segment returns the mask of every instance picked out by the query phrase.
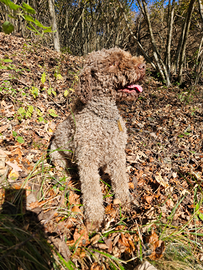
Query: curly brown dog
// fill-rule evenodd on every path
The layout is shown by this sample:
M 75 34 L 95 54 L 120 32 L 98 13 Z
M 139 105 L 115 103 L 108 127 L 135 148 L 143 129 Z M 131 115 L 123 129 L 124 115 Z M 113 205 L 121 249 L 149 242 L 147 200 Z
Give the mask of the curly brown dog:
M 79 86 L 76 92 L 79 98 L 74 106 L 73 113 L 64 121 L 60 123 L 55 133 L 50 146 L 50 151 L 51 160 L 55 162 L 63 168 L 70 168 L 73 160 L 77 163 L 78 166 L 86 220 L 88 227 L 94 229 L 99 227 L 103 220 L 104 216 L 103 197 L 100 185 L 100 180 L 99 169 L 104 167 L 106 172 L 110 175 L 115 196 L 124 204 L 130 202 L 130 197 L 128 185 L 128 180 L 126 172 L 126 161 L 125 148 L 127 141 L 127 134 L 124 121 L 120 115 L 115 101 L 122 100 L 135 100 L 140 92 L 142 92 L 142 87 L 136 84 L 145 74 L 146 65 L 142 56 L 134 57 L 129 53 L 118 48 L 113 48 L 108 50 L 104 49 L 100 51 L 90 53 L 86 59 L 84 67 L 81 72 L 79 78 Z

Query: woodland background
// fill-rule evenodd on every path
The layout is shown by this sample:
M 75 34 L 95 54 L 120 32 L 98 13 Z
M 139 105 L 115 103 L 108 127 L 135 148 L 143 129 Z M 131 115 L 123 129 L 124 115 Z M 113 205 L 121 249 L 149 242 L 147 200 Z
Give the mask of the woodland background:
M 23 10 L 20 8 L 13 10 L 9 0 L 0 0 L 0 18 L 1 22 L 10 21 L 15 27 L 15 33 L 19 33 L 23 37 L 30 37 L 49 47 L 53 48 L 58 51 L 68 52 L 74 55 L 85 55 L 92 51 L 117 46 L 130 51 L 134 54 L 143 54 L 148 62 L 157 70 L 159 77 L 169 85 L 174 76 L 181 84 L 183 80 L 183 75 L 190 80 L 197 84 L 201 76 L 203 58 L 202 54 L 203 32 L 203 5 L 201 0 L 181 1 L 170 0 L 166 1 L 162 0 L 158 1 L 148 2 L 144 0 L 131 1 L 115 0 L 108 1 L 102 0 L 59 1 L 49 0 L 31 0 L 26 2 L 35 10 Z M 34 33 L 40 35 L 36 28 L 35 18 L 45 26 L 52 26 L 53 34 L 45 34 L 46 30 L 43 31 L 41 37 L 34 35 Z M 24 2 L 20 0 L 12 1 L 21 7 Z M 190 72 L 189 79 L 187 75 L 188 68 Z M 30 32 L 27 27 L 31 28 L 33 32 Z M 30 20 L 29 13 L 33 16 Z

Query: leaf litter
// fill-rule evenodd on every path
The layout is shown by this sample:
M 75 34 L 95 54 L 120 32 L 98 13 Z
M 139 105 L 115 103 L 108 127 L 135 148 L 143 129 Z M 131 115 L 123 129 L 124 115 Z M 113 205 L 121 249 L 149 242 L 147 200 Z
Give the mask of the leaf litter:
M 175 86 L 166 88 L 147 74 L 145 79 L 142 96 L 134 103 L 122 102 L 119 106 L 120 112 L 125 120 L 128 131 L 128 143 L 126 148 L 127 162 L 127 171 L 130 179 L 129 186 L 135 206 L 130 209 L 121 209 L 119 201 L 114 200 L 110 182 L 107 175 L 101 175 L 101 185 L 104 196 L 105 211 L 106 215 L 103 228 L 100 233 L 89 235 L 84 224 L 80 185 L 77 174 L 71 179 L 59 168 L 51 166 L 46 160 L 46 152 L 52 135 L 58 123 L 66 118 L 70 113 L 70 108 L 75 97 L 74 88 L 77 84 L 77 76 L 83 64 L 83 58 L 59 53 L 17 37 L 0 33 L 0 59 L 9 59 L 13 61 L 0 61 L 0 141 L 1 145 L 0 152 L 0 200 L 3 204 L 5 187 L 14 188 L 27 187 L 27 208 L 36 213 L 50 240 L 66 260 L 71 259 L 78 268 L 86 269 L 106 269 L 113 263 L 118 267 L 122 264 L 129 269 L 147 256 L 150 261 L 160 260 L 167 251 L 167 244 L 169 240 L 167 236 L 168 230 L 172 230 L 172 236 L 177 228 L 177 234 L 183 233 L 194 242 L 196 247 L 195 259 L 198 264 L 202 259 L 201 251 L 202 239 L 197 235 L 203 235 L 203 208 L 202 204 L 203 172 L 203 113 L 202 104 L 203 90 L 202 85 L 191 93 L 187 87 L 183 90 Z M 182 101 L 180 97 L 183 91 L 188 93 L 190 100 Z M 121 261 L 111 261 L 116 257 Z M 101 260 L 102 256 L 106 258 L 106 262 Z M 181 231 L 182 226 L 185 230 Z

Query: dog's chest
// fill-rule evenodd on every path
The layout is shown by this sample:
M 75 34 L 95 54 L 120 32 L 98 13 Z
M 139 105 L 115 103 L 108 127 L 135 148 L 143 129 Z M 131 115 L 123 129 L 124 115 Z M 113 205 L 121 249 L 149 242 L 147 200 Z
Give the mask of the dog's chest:
M 91 114 L 85 117 L 77 117 L 76 122 L 76 126 L 75 140 L 78 144 L 75 146 L 80 148 L 85 145 L 90 149 L 92 148 L 100 150 L 100 149 L 105 150 L 105 153 L 113 151 L 116 149 L 120 148 L 124 149 L 127 141 L 127 136 L 125 124 L 121 116 L 114 118 L 105 118 L 99 117 L 93 114 Z

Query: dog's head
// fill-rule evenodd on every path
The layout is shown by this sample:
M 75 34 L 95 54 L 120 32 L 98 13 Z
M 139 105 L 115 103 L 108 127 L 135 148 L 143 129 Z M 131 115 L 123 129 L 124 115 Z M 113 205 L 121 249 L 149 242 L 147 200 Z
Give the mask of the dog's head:
M 87 103 L 91 99 L 93 95 L 100 96 L 110 96 L 118 100 L 118 99 L 135 100 L 142 91 L 142 87 L 137 83 L 145 76 L 146 65 L 142 56 L 136 57 L 131 56 L 131 54 L 118 48 L 113 48 L 108 50 L 104 49 L 100 51 L 90 53 L 87 57 L 85 63 L 84 67 L 79 76 L 80 80 L 78 88 L 77 93 L 80 99 L 83 103 Z

